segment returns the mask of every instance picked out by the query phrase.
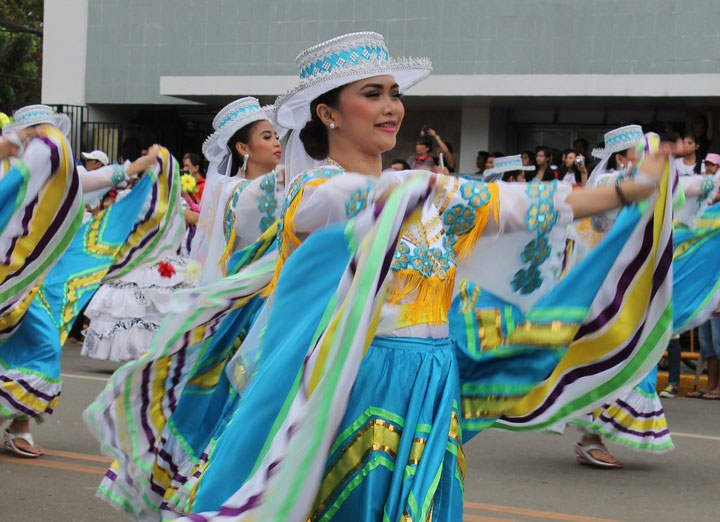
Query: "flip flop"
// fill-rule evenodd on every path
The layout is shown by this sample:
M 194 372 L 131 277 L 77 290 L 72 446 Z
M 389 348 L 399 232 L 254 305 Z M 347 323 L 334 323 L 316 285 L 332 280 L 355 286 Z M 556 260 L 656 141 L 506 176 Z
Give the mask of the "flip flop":
M 716 401 L 720 400 L 720 393 L 716 393 L 710 392 L 705 394 L 702 398 L 703 400 Z
M 601 469 L 619 469 L 623 468 L 623 464 L 617 461 L 613 463 L 600 460 L 593 456 L 591 452 L 594 451 L 601 451 L 609 454 L 608 450 L 602 444 L 582 445 L 580 442 L 575 444 L 576 461 L 581 464 Z
M 699 390 L 696 390 L 687 394 L 686 393 L 686 398 L 690 398 L 701 399 L 705 397 L 706 393 Z
M 15 440 L 19 439 L 23 440 L 32 446 L 35 446 L 34 439 L 30 433 L 12 433 L 5 429 L 4 436 L 4 449 L 9 452 L 13 453 L 18 456 L 25 458 L 38 458 L 43 454 L 42 452 L 36 453 L 30 452 L 19 447 L 15 444 Z

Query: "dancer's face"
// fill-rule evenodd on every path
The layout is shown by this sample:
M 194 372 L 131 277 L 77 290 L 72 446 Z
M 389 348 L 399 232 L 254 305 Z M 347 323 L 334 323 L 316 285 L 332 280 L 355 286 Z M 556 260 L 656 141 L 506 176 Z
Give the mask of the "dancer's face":
M 253 124 L 249 134 L 248 143 L 238 143 L 237 145 L 240 155 L 249 154 L 248 165 L 255 163 L 258 167 L 257 171 L 263 174 L 272 170 L 280 163 L 282 152 L 280 142 L 274 128 L 270 122 L 266 120 L 262 120 Z
M 331 145 L 356 147 L 368 155 L 381 154 L 395 147 L 397 134 L 404 117 L 404 107 L 400 98 L 399 87 L 391 75 L 384 75 L 357 81 L 347 85 L 340 93 L 338 107 L 334 109 L 324 105 L 317 106 L 321 117 L 328 125 L 330 121 L 335 124 L 335 129 L 328 129 L 329 137 Z

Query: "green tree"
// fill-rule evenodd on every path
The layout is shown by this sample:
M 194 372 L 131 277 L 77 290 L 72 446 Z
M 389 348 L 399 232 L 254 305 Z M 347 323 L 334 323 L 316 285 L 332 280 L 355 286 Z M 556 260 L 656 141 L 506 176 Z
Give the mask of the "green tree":
M 41 91 L 42 49 L 43 0 L 1 0 L 0 5 L 0 111 L 9 112 L 23 105 L 39 102 Z

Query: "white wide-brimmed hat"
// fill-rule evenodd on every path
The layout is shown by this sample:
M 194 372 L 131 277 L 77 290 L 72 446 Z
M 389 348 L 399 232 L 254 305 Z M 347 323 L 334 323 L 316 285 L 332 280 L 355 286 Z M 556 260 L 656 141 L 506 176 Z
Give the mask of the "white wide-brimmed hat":
M 526 171 L 534 171 L 536 166 L 524 166 L 522 163 L 522 155 L 518 154 L 518 155 L 499 157 L 494 158 L 494 168 L 484 170 L 484 174 L 501 174 L 506 172 L 519 170 Z
M 426 78 L 432 71 L 431 61 L 426 58 L 391 58 L 382 35 L 374 32 L 358 32 L 339 36 L 313 46 L 298 55 L 295 61 L 299 68 L 300 81 L 297 86 L 278 98 L 275 103 L 277 121 L 281 126 L 291 129 L 301 129 L 310 119 L 310 103 L 319 96 L 333 89 L 359 80 L 381 75 L 392 75 L 398 84 L 401 93 Z
M 230 153 L 227 143 L 234 133 L 245 126 L 260 120 L 271 120 L 261 106 L 258 100 L 253 97 L 244 97 L 232 102 L 219 111 L 212 123 L 214 131 L 203 143 L 202 151 L 209 162 L 218 161 Z
M 607 156 L 627 150 L 635 146 L 644 139 L 644 134 L 641 126 L 633 124 L 614 129 L 604 134 L 604 141 L 605 147 L 601 149 L 595 149 L 591 152 L 593 157 L 601 159 Z
M 52 107 L 41 104 L 24 106 L 13 113 L 13 117 L 14 121 L 3 128 L 3 130 L 17 131 L 32 126 L 42 124 L 50 124 L 57 127 L 66 137 L 70 131 L 71 123 L 67 115 L 61 113 L 57 113 Z

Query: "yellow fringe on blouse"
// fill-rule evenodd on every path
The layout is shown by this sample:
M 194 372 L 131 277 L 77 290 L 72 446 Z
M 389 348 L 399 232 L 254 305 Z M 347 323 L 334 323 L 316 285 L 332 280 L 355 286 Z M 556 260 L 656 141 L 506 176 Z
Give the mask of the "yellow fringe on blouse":
M 403 313 L 400 319 L 401 325 L 406 326 L 425 323 L 434 324 L 440 324 L 448 321 L 447 315 L 452 301 L 456 270 L 454 266 L 446 271 L 437 266 L 436 275 L 425 277 L 415 270 L 409 269 L 404 269 L 394 272 L 394 276 L 388 291 L 387 302 L 391 304 L 403 304 Z M 484 205 L 477 209 L 473 228 L 465 234 L 458 236 L 454 246 L 455 255 L 457 259 L 463 259 L 469 256 L 486 227 L 491 215 L 499 223 L 499 190 L 497 184 L 491 183 L 487 185 L 490 195 L 490 200 Z M 408 303 L 401 303 L 409 298 L 413 301 Z
M 281 233 L 281 248 L 279 257 L 276 263 L 274 275 L 262 296 L 267 297 L 273 292 L 276 287 L 280 273 L 285 262 L 292 252 L 300 246 L 301 241 L 297 236 L 295 232 L 295 218 L 303 196 L 305 189 L 309 187 L 314 187 L 326 182 L 329 178 L 321 178 L 308 181 L 297 193 L 289 205 L 283 219 L 283 229 Z
M 393 272 L 393 278 L 390 283 L 387 295 L 387 303 L 403 306 L 403 313 L 400 319 L 401 325 L 412 325 L 424 323 L 437 324 L 448 322 L 447 318 L 452 299 L 452 294 L 455 278 L 455 267 L 452 267 L 443 278 L 436 276 L 426 277 L 411 268 Z M 412 298 L 412 302 L 401 303 L 408 298 Z
M 218 261 L 218 266 L 220 269 L 223 276 L 227 276 L 227 264 L 233 252 L 236 236 L 235 227 L 233 227 L 225 248 L 221 256 Z
M 478 240 L 479 240 L 487 224 L 491 214 L 497 224 L 499 221 L 499 188 L 497 183 L 488 183 L 487 187 L 490 193 L 490 199 L 487 203 L 476 210 L 476 216 L 473 228 L 465 234 L 458 236 L 454 247 L 456 258 L 460 260 L 465 259 L 469 256 Z

